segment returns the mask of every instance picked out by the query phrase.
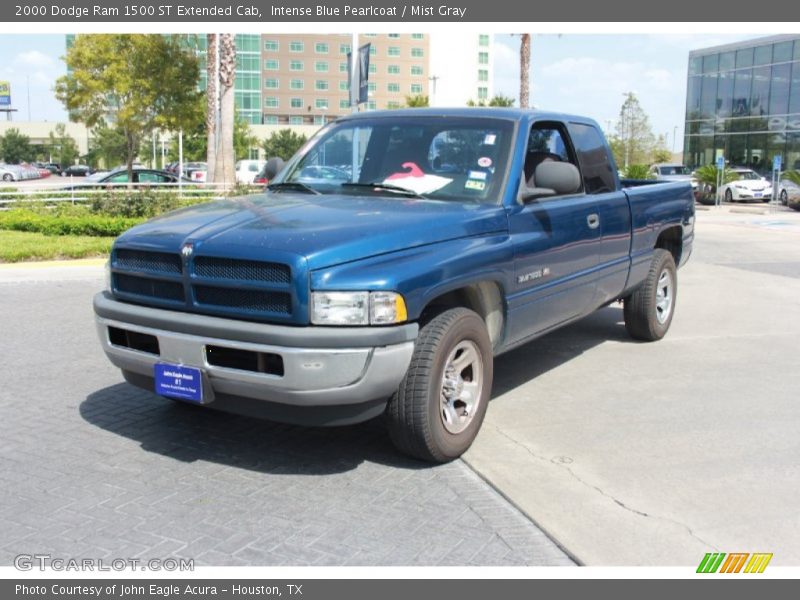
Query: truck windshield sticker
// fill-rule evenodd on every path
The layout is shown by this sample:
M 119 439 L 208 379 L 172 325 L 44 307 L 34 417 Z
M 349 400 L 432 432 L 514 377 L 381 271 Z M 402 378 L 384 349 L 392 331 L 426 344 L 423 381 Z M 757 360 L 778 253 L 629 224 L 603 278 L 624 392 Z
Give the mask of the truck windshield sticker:
M 496 134 L 487 134 L 484 139 L 484 144 L 487 145 L 494 145 L 496 141 Z
M 487 168 L 491 166 L 492 164 L 492 159 L 488 157 L 482 157 L 478 159 L 477 163 L 480 167 Z
M 464 188 L 473 190 L 482 191 L 484 190 L 486 185 L 483 181 L 479 181 L 470 179 L 466 181 Z
M 483 171 L 469 171 L 468 175 L 468 179 L 470 179 L 484 181 L 487 179 L 487 173 Z

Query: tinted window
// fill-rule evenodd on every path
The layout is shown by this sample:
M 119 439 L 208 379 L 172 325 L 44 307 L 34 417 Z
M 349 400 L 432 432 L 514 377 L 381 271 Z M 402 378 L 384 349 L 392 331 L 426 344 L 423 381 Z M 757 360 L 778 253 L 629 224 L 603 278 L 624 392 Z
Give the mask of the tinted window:
M 791 71 L 791 64 L 787 64 L 777 65 L 772 68 L 772 75 L 770 95 L 769 110 L 770 114 L 777 115 L 786 113 L 788 109 L 789 99 L 789 91 Z
M 602 134 L 593 126 L 575 123 L 570 123 L 568 127 L 578 158 L 582 173 L 586 193 L 591 194 L 610 192 L 616 190 L 616 183 L 613 170 Z
M 745 49 L 739 50 L 736 53 L 736 68 L 748 67 L 753 65 L 753 48 L 749 48 Z

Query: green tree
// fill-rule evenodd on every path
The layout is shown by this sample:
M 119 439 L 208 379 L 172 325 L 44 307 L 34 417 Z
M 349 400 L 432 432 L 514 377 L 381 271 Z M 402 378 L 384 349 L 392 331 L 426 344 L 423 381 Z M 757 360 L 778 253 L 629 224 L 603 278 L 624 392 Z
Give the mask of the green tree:
M 183 140 L 183 155 L 184 161 L 207 161 L 208 135 L 206 122 L 201 111 L 196 122 L 190 125 L 188 130 L 184 131 Z M 250 149 L 258 145 L 258 138 L 253 134 L 248 122 L 237 114 L 235 119 L 234 140 L 235 155 L 237 159 L 248 158 Z M 178 135 L 173 135 L 171 139 L 168 154 L 169 160 L 179 160 Z M 205 107 L 206 99 L 200 98 L 201 107 Z
M 258 145 L 258 138 L 253 134 L 248 121 L 237 114 L 234 120 L 233 142 L 235 157 L 236 160 L 246 159 L 249 158 L 250 149 Z
M 115 128 L 109 127 L 103 123 L 92 130 L 89 145 L 89 151 L 86 158 L 88 163 L 93 166 L 97 166 L 101 164 L 108 168 L 111 168 L 121 163 L 125 163 L 128 155 L 128 143 L 125 131 L 118 127 Z
M 651 163 L 663 163 L 672 161 L 672 152 L 667 147 L 665 135 L 659 135 L 656 141 L 652 154 Z
M 0 137 L 0 153 L 6 163 L 13 164 L 17 164 L 23 161 L 28 161 L 32 160 L 34 154 L 34 150 L 30 142 L 30 138 L 22 133 L 16 128 L 7 129 L 5 136 Z
M 77 144 L 74 138 L 67 134 L 65 124 L 60 123 L 56 125 L 54 132 L 51 130 L 49 134 L 49 152 L 53 160 L 64 168 L 75 163 L 76 158 L 80 155 Z
M 515 102 L 515 98 L 508 97 L 501 95 L 494 95 L 489 101 L 481 100 L 477 101 L 470 99 L 467 102 L 467 106 L 472 107 L 513 107 Z
M 420 94 L 418 95 L 409 95 L 405 97 L 405 105 L 410 108 L 423 107 L 429 107 L 429 96 Z
M 267 158 L 278 157 L 287 160 L 296 153 L 299 148 L 307 141 L 307 137 L 302 134 L 297 134 L 293 130 L 286 128 L 271 133 L 269 137 L 263 140 L 262 147 Z
M 199 70 L 199 59 L 175 37 L 159 35 L 131 34 L 79 35 L 64 57 L 69 73 L 57 80 L 55 89 L 57 98 L 64 104 L 72 118 L 92 128 L 102 124 L 111 124 L 124 135 L 126 143 L 126 163 L 130 172 L 142 140 L 155 129 L 174 131 L 193 121 L 197 106 Z
M 650 125 L 649 118 L 642 108 L 640 103 L 634 92 L 628 92 L 620 110 L 620 114 L 617 124 L 615 137 L 619 144 L 618 148 L 621 152 L 621 156 L 617 157 L 621 166 L 625 169 L 631 164 L 643 164 L 649 162 L 655 143 L 655 138 Z
M 692 176 L 697 180 L 702 199 L 706 202 L 709 203 L 716 198 L 716 188 L 719 176 L 719 171 L 714 163 L 697 168 Z M 739 175 L 731 169 L 725 169 L 722 173 L 722 183 L 723 185 L 739 179 Z
M 630 164 L 624 171 L 624 177 L 628 179 L 641 180 L 645 180 L 654 179 L 654 175 L 650 170 L 648 164 Z

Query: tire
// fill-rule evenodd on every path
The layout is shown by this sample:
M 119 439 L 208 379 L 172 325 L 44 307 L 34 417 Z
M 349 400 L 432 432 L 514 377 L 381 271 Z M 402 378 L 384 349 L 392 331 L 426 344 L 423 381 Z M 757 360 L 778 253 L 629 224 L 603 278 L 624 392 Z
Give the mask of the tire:
M 7 173 L 3 175 L 2 179 L 4 182 L 8 182 L 13 181 L 13 176 L 9 173 Z
M 785 190 L 781 190 L 779 198 L 780 202 L 783 206 L 787 206 L 788 204 L 788 194 L 786 190 L 784 189 Z
M 417 339 L 409 368 L 397 391 L 388 402 L 385 415 L 391 440 L 401 452 L 426 461 L 444 463 L 457 458 L 466 451 L 475 439 L 482 423 L 490 397 L 493 378 L 493 361 L 492 346 L 484 321 L 474 312 L 465 308 L 454 308 L 441 313 L 423 326 Z M 471 414 L 465 412 L 469 405 L 463 401 L 473 402 Z
M 725 194 L 725 198 L 726 202 L 732 203 L 734 201 L 732 193 L 730 189 L 726 189 Z
M 677 296 L 677 271 L 673 257 L 668 251 L 656 248 L 645 282 L 633 293 L 624 299 L 624 322 L 629 335 L 635 339 L 645 341 L 656 341 L 662 339 L 669 329 L 674 313 Z

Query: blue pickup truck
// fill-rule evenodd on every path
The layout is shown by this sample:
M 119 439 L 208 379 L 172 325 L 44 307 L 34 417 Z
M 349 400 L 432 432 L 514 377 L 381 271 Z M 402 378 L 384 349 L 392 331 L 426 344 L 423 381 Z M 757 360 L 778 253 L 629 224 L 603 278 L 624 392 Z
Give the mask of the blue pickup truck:
M 115 240 L 108 266 L 108 289 L 94 298 L 97 329 L 104 351 L 128 382 L 169 398 L 280 421 L 316 425 L 350 424 L 384 415 L 390 437 L 401 451 L 428 461 L 445 462 L 461 455 L 476 437 L 491 398 L 493 358 L 616 301 L 623 301 L 625 325 L 634 339 L 653 341 L 665 336 L 676 308 L 677 268 L 687 262 L 692 248 L 695 212 L 690 182 L 620 182 L 608 145 L 595 121 L 577 116 L 510 109 L 415 109 L 353 114 L 327 125 L 281 168 L 264 193 L 205 204 L 170 213 L 131 229 Z

